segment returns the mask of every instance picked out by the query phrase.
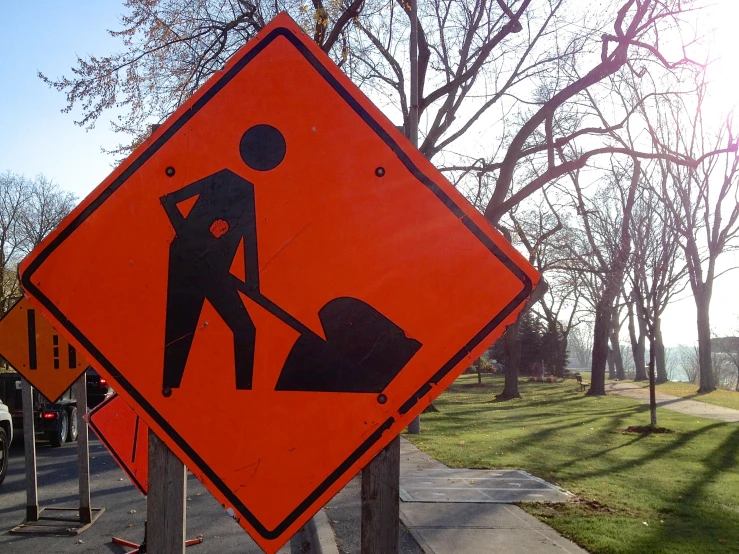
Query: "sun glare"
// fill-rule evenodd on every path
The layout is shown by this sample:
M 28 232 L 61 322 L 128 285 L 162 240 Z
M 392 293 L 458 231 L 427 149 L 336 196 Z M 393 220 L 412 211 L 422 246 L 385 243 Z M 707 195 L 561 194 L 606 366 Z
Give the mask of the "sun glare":
M 712 100 L 718 104 L 713 107 L 723 112 L 733 109 L 739 105 L 739 0 L 716 0 L 715 4 L 710 9 L 710 27 L 715 30 L 715 41 L 711 51 L 711 57 L 716 59 L 709 70 L 709 78 L 715 83 L 710 94 Z

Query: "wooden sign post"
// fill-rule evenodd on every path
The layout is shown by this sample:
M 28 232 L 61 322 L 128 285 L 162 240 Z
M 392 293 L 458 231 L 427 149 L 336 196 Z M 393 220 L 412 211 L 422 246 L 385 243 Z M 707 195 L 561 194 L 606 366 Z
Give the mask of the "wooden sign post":
M 52 507 L 40 508 L 38 501 L 37 468 L 36 461 L 34 407 L 34 389 L 30 382 L 23 377 L 21 383 L 22 395 L 27 498 L 25 521 L 9 531 L 16 534 L 40 534 L 56 536 L 76 535 L 84 531 L 104 512 L 104 508 L 92 509 L 90 496 L 89 449 L 87 423 L 84 416 L 87 410 L 86 393 L 86 373 L 83 372 L 77 379 L 74 385 L 77 404 L 76 422 L 78 431 L 79 504 L 77 508 L 62 508 Z
M 76 419 L 78 430 L 78 461 L 79 483 L 79 513 L 80 523 L 85 524 L 92 524 L 92 514 L 90 492 L 89 457 L 89 440 L 88 427 L 85 418 L 87 411 L 87 384 L 86 373 L 83 373 L 77 380 L 74 386 L 77 406 Z M 70 420 L 70 425 L 74 424 Z
M 147 551 L 177 554 L 183 554 L 185 550 L 186 514 L 185 504 L 186 496 L 186 470 L 184 465 L 174 454 L 153 432 L 149 431 L 149 490 L 147 498 Z
M 397 435 L 391 443 L 382 450 L 362 471 L 361 502 L 362 509 L 361 516 L 361 554 L 398 553 L 399 521 L 399 480 L 400 458 L 400 439 Z
M 88 416 L 88 422 L 103 444 L 130 479 L 134 486 L 147 497 L 147 518 L 143 540 L 140 544 L 118 537 L 112 537 L 112 543 L 135 549 L 128 554 L 148 551 L 179 552 L 181 548 L 203 543 L 202 537 L 184 541 L 186 522 L 185 502 L 186 492 L 186 469 L 167 446 L 152 433 L 147 426 L 123 400 L 120 396 L 114 395 L 93 409 Z M 150 471 L 154 479 L 150 488 Z
M 33 392 L 33 387 L 26 379 L 22 379 L 22 395 L 23 417 L 24 440 L 27 496 L 26 513 L 26 522 L 33 522 L 38 521 L 40 513 L 38 501 L 37 476 L 35 441 L 35 434 Z

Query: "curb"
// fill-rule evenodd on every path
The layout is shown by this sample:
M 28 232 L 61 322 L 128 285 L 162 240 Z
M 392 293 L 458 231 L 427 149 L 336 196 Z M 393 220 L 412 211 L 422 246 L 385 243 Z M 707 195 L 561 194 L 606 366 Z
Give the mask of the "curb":
M 290 542 L 290 550 L 291 554 L 339 554 L 334 533 L 326 513 L 323 508 L 315 514 L 313 518 L 306 523 Z
M 308 535 L 311 545 L 314 546 L 315 554 L 340 554 L 336 543 L 335 536 L 327 515 L 323 508 L 306 524 L 305 529 Z

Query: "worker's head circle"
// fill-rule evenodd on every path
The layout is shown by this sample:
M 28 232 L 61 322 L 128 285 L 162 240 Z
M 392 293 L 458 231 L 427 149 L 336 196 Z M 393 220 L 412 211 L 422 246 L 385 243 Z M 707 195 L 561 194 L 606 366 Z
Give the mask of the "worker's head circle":
M 243 135 L 240 141 L 239 148 L 241 157 L 246 164 L 251 168 L 258 171 L 268 171 L 273 169 L 279 165 L 284 158 L 286 151 L 286 143 L 284 137 L 280 131 L 274 127 L 266 124 L 261 124 L 250 127 Z

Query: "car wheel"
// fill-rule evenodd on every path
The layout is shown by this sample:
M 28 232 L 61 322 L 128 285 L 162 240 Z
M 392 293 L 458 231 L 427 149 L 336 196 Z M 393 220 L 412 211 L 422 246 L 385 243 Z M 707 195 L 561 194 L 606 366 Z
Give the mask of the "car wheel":
M 7 435 L 4 429 L 0 427 L 0 485 L 4 481 L 7 471 L 9 459 L 9 443 Z
M 48 434 L 49 441 L 53 447 L 59 447 L 63 445 L 66 441 L 68 430 L 69 425 L 68 414 L 64 409 L 60 413 L 60 421 L 57 430 Z
M 67 438 L 67 442 L 73 442 L 77 440 L 78 436 L 77 408 L 73 406 L 69 412 L 69 430 Z

